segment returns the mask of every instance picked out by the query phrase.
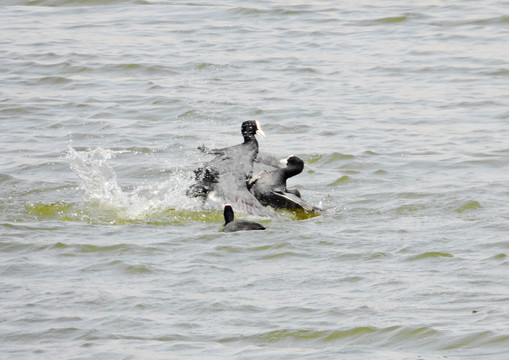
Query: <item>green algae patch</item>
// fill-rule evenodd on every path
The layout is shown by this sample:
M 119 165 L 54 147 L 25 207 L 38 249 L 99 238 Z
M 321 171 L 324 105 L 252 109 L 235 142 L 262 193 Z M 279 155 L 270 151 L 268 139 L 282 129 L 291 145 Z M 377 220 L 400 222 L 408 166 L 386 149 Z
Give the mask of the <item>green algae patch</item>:
M 346 175 L 344 175 L 333 182 L 327 185 L 329 187 L 336 187 L 342 184 L 343 184 L 349 180 L 350 180 L 350 177 Z
M 312 164 L 317 162 L 324 158 L 324 155 L 314 155 L 309 159 L 308 158 L 307 163 Z
M 325 163 L 334 163 L 339 161 L 350 160 L 355 158 L 355 156 L 351 154 L 344 154 L 336 152 L 334 152 L 329 154 L 323 155 L 315 155 L 306 161 L 307 163 L 311 164 L 323 161 Z
M 68 248 L 68 245 L 65 244 L 61 242 L 58 242 L 51 247 L 54 249 L 63 249 Z
M 71 206 L 72 205 L 62 202 L 57 202 L 55 203 L 45 204 L 37 203 L 24 205 L 27 212 L 40 218 L 56 218 L 61 216 L 68 212 Z
M 408 17 L 406 16 L 401 16 L 397 17 L 388 17 L 379 19 L 378 22 L 391 24 L 394 23 L 399 23 L 408 20 Z
M 475 201 L 470 201 L 462 205 L 456 209 L 454 210 L 458 213 L 464 213 L 464 212 L 478 209 L 482 208 L 482 206 L 479 202 Z
M 319 216 L 320 216 L 320 212 L 318 211 L 308 211 L 301 209 L 297 209 L 293 210 L 279 210 L 278 212 L 287 216 L 292 220 L 304 220 Z
M 453 255 L 449 253 L 441 252 L 426 252 L 424 253 L 410 257 L 408 260 L 412 261 L 417 260 L 429 259 L 448 258 L 453 258 Z

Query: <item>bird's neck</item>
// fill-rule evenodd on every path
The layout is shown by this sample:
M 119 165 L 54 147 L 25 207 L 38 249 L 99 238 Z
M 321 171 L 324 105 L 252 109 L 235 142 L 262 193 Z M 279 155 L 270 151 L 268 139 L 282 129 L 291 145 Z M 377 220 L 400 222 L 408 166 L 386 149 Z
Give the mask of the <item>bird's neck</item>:
M 302 169 L 290 167 L 291 168 L 286 167 L 284 171 L 286 176 L 286 178 L 292 177 L 299 174 L 302 170 Z
M 244 144 L 248 143 L 253 142 L 257 143 L 256 137 L 253 135 L 244 135 Z

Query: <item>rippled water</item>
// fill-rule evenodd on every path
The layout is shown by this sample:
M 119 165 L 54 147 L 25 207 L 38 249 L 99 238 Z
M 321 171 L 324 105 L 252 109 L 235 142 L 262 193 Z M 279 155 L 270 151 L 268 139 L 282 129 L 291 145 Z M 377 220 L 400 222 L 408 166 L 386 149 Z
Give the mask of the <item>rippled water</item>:
M 0 357 L 8 359 L 339 359 L 503 359 L 509 352 L 509 170 L 509 65 L 508 61 L 509 11 L 505 1 L 355 2 L 263 1 L 225 2 L 192 1 L 10 0 L 2 2 L 0 14 L 0 156 Z M 207 159 L 196 148 L 200 145 L 223 147 L 241 142 L 240 124 L 247 119 L 259 120 L 267 136 L 260 144 L 261 150 L 281 157 L 296 154 L 307 162 L 305 171 L 288 182 L 310 202 L 326 209 L 323 215 L 310 218 L 289 213 L 273 219 L 255 219 L 268 228 L 265 232 L 222 234 L 222 210 L 213 203 L 201 204 L 184 196 L 196 166 Z

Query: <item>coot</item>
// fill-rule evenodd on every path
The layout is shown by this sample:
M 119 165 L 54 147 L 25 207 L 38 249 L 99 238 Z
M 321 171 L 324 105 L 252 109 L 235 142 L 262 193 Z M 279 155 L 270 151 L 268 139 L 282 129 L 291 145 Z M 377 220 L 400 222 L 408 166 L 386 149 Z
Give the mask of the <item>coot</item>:
M 199 148 L 203 153 L 214 155 L 213 159 L 194 171 L 195 173 L 195 182 L 187 192 L 188 196 L 194 197 L 211 198 L 218 201 L 230 203 L 235 203 L 236 207 L 241 209 L 246 212 L 252 214 L 266 216 L 271 213 L 263 206 L 259 202 L 247 189 L 247 181 L 251 178 L 253 170 L 253 164 L 258 154 L 259 145 L 255 135 L 262 137 L 265 135 L 261 129 L 259 122 L 251 120 L 243 122 L 241 128 L 241 133 L 244 139 L 244 143 L 228 147 L 216 149 L 209 149 L 203 146 Z
M 224 216 L 225 222 L 223 232 L 231 232 L 247 230 L 266 230 L 261 224 L 245 220 L 234 220 L 234 213 L 231 205 L 227 203 L 224 207 Z
M 281 163 L 286 164 L 286 168 L 281 168 L 271 171 L 266 171 L 251 179 L 248 184 L 249 190 L 260 203 L 265 206 L 270 206 L 275 209 L 302 209 L 306 211 L 320 211 L 320 209 L 309 204 L 302 200 L 300 192 L 296 189 L 292 190 L 287 188 L 286 182 L 288 178 L 292 177 L 301 173 L 304 167 L 304 162 L 299 158 L 292 155 L 285 159 L 281 160 Z

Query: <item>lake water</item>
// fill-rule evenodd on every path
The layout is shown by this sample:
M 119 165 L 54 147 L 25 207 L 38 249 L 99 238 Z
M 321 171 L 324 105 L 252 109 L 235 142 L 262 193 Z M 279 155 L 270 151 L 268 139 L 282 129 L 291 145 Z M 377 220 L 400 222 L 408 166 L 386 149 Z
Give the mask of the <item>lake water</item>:
M 506 1 L 293 1 L 224 1 L 8 0 L 1 3 L 0 24 L 0 359 L 504 359 L 509 352 L 509 206 L 509 8 Z M 256 218 L 239 212 L 237 216 L 262 222 L 267 231 L 222 234 L 222 210 L 213 203 L 202 204 L 185 196 L 194 168 L 211 158 L 199 153 L 197 146 L 223 147 L 241 143 L 240 124 L 249 119 L 259 120 L 266 135 L 259 149 L 282 158 L 294 154 L 306 161 L 303 173 L 289 180 L 289 186 L 300 190 L 304 199 L 326 210 L 320 217 L 306 217 L 285 213 L 275 218 Z

